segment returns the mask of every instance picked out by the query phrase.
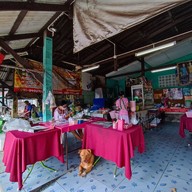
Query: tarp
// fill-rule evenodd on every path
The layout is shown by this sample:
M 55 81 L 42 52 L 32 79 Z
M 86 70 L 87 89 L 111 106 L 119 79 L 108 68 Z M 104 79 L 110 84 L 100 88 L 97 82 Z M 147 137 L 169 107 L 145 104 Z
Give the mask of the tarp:
M 55 66 L 53 66 L 53 75 L 52 73 L 53 81 L 52 79 L 53 87 L 53 93 L 56 94 L 63 94 L 78 95 L 82 94 L 81 81 L 81 74 L 77 72 L 75 72 L 68 70 Z M 14 91 L 17 92 L 23 92 L 21 91 L 29 92 L 42 93 L 43 89 L 43 85 L 37 80 L 34 78 L 33 74 L 28 71 L 25 70 L 15 69 L 14 82 Z M 29 60 L 30 64 L 33 65 L 33 69 L 40 72 L 43 77 L 43 67 L 41 63 L 34 61 Z
M 100 41 L 115 35 L 140 23 L 145 21 L 178 5 L 181 3 L 187 2 L 187 0 L 78 0 L 80 1 L 75 1 L 74 5 L 73 26 L 74 52 L 78 52 L 86 47 L 96 43 Z

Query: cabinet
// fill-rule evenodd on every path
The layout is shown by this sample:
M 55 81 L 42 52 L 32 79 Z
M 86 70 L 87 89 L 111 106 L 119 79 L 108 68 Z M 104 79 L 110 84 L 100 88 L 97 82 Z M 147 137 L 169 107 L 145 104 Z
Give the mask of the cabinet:
M 132 100 L 135 100 L 137 105 L 138 105 L 144 109 L 152 108 L 154 103 L 153 92 L 152 86 L 145 86 L 141 84 L 139 85 L 135 85 L 131 86 L 131 92 Z

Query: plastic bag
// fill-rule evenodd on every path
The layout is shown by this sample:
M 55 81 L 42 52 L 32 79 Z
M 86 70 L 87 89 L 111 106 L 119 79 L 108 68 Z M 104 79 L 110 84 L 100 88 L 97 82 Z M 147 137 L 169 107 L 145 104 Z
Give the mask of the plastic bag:
M 31 127 L 30 123 L 26 120 L 23 119 L 13 118 L 8 121 L 4 123 L 2 130 L 5 132 L 13 130 L 22 130 L 24 131 L 30 129 Z
M 50 104 L 50 109 L 52 109 L 56 107 L 55 99 L 54 96 L 51 91 L 49 91 L 48 95 L 45 101 L 45 102 L 46 105 Z

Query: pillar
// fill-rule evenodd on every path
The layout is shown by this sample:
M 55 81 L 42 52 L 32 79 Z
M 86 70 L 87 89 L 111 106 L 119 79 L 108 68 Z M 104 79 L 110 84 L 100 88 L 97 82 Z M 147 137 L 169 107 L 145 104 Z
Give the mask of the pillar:
M 43 120 L 44 122 L 52 120 L 52 111 L 50 109 L 50 105 L 45 105 L 45 101 L 48 95 L 49 91 L 53 92 L 52 91 L 52 46 L 53 48 L 52 42 L 52 38 L 48 37 L 47 36 L 45 32 L 44 39 L 43 56 L 43 67 L 44 71 L 43 88 Z

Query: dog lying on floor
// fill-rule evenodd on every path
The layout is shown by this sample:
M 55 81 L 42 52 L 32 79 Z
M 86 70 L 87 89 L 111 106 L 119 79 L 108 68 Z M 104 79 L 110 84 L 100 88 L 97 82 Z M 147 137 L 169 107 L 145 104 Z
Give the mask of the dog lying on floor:
M 92 169 L 94 165 L 94 156 L 91 150 L 92 149 L 83 149 L 79 150 L 79 152 L 81 161 L 79 167 L 79 176 L 86 176 L 86 174 L 90 172 Z

